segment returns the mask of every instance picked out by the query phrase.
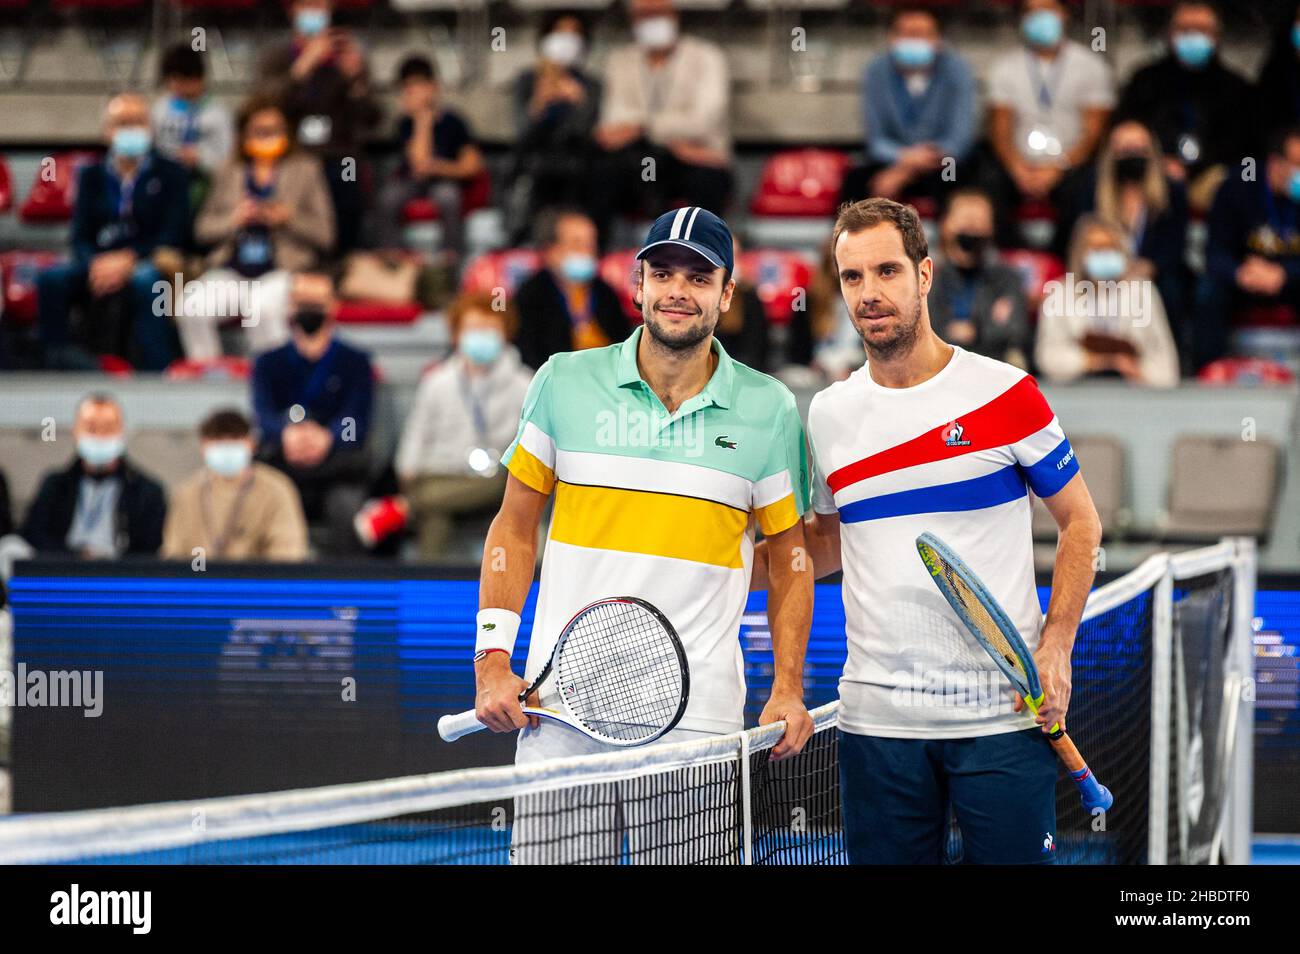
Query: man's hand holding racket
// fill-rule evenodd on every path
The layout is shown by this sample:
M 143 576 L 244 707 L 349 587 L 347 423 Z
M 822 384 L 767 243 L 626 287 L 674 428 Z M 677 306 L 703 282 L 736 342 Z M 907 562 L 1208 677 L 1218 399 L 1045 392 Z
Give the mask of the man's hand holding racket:
M 1071 652 L 1066 647 L 1072 645 L 1073 640 L 1057 638 L 1045 627 L 1040 638 L 1040 645 L 1033 655 L 1038 668 L 1044 699 L 1035 720 L 1046 733 L 1057 722 L 1064 729 L 1072 692 L 1072 675 Z M 1024 700 L 1018 694 L 1014 701 L 1014 710 L 1019 713 L 1024 707 Z
M 529 683 L 514 673 L 510 666 L 510 655 L 504 652 L 491 652 L 475 664 L 476 684 L 475 715 L 481 722 L 494 732 L 508 732 L 530 726 L 535 728 L 539 722 L 536 716 L 526 716 L 522 710 L 520 697 L 529 687 Z M 528 699 L 529 705 L 536 705 L 536 699 Z
M 799 754 L 814 732 L 814 722 L 803 703 L 802 694 L 796 691 L 784 690 L 775 686 L 759 718 L 759 725 L 765 725 L 780 721 L 786 721 L 786 731 L 771 751 L 770 760 L 777 761 Z

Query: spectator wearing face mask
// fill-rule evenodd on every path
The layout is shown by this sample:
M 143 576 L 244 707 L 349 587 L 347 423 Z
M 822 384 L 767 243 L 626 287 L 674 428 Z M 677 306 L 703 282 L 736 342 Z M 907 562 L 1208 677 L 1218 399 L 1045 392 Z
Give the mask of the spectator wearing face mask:
M 1112 73 L 1105 56 L 1065 37 L 1066 8 L 1060 0 L 1023 0 L 1020 27 L 1024 47 L 1007 53 L 994 62 L 988 79 L 989 141 L 999 167 L 988 177 L 998 209 L 1014 209 L 1021 199 L 1057 202 L 1068 189 L 1070 177 L 1093 159 L 1115 101 Z
M 1175 387 L 1179 378 L 1177 353 L 1158 289 L 1136 269 L 1126 232 L 1118 225 L 1090 215 L 1079 220 L 1074 233 L 1066 278 L 1047 291 L 1038 322 L 1035 361 L 1042 375 L 1051 382 L 1071 382 L 1086 377 L 1118 377 L 1131 384 L 1155 387 Z
M 383 114 L 373 95 L 366 55 L 353 32 L 332 25 L 333 4 L 328 0 L 295 0 L 289 9 L 294 34 L 288 43 L 272 49 L 260 64 L 260 85 L 277 97 L 301 148 L 321 160 L 335 213 L 336 250 L 342 254 L 357 248 L 367 200 L 362 187 L 370 178 L 363 147 L 364 138 L 378 126 Z
M 297 490 L 285 474 L 252 459 L 254 445 L 248 419 L 237 410 L 229 409 L 212 412 L 200 425 L 199 432 L 203 466 L 174 492 L 164 528 L 161 557 L 190 561 L 201 555 L 207 560 L 267 560 L 300 561 L 307 557 L 307 529 Z
M 1119 121 L 1112 129 L 1096 165 L 1080 181 L 1079 187 L 1062 213 L 1058 234 L 1062 237 L 1060 254 L 1067 254 L 1065 239 L 1072 235 L 1074 224 L 1081 215 L 1093 213 L 1122 227 L 1135 253 L 1132 269 L 1138 276 L 1155 281 L 1178 340 L 1184 340 L 1189 276 L 1185 260 L 1189 210 L 1184 184 L 1165 174 L 1157 143 L 1148 129 L 1134 120 Z
M 1262 173 L 1257 180 L 1247 181 L 1235 174 L 1224 181 L 1207 218 L 1206 260 L 1192 311 L 1195 361 L 1197 369 L 1229 352 L 1229 331 L 1234 325 L 1300 327 L 1300 127 L 1293 127 L 1274 135 Z
M 1300 3 L 1295 3 L 1287 10 L 1288 15 L 1280 28 L 1270 32 L 1273 37 L 1270 51 L 1252 91 L 1252 98 L 1256 105 L 1255 129 L 1266 137 L 1279 130 L 1300 124 Z
M 462 188 L 483 171 L 483 159 L 466 122 L 456 111 L 445 108 L 441 102 L 441 88 L 432 61 L 422 56 L 412 56 L 403 61 L 398 70 L 403 115 L 399 125 L 402 158 L 397 171 L 380 193 L 376 208 L 376 220 L 371 243 L 380 248 L 396 248 L 402 245 L 402 208 L 411 199 L 430 196 L 438 206 L 443 246 L 458 257 L 464 253 L 462 198 Z
M 1134 73 L 1123 91 L 1116 113 L 1116 119 L 1135 119 L 1151 129 L 1160 143 L 1166 175 L 1185 184 L 1192 209 L 1207 210 L 1220 183 L 1244 155 L 1252 155 L 1258 140 L 1252 127 L 1253 111 L 1250 83 L 1223 63 L 1217 53 L 1222 27 L 1215 7 L 1204 0 L 1184 0 L 1173 7 L 1168 28 L 1168 51 L 1164 57 Z
M 247 334 L 248 351 L 254 355 L 284 344 L 289 338 L 288 316 L 292 275 L 318 267 L 334 243 L 334 220 L 324 176 L 316 159 L 295 150 L 287 120 L 273 98 L 256 95 L 241 108 L 238 122 L 240 152 L 224 165 L 194 226 L 199 241 L 213 248 L 199 286 L 203 294 L 187 294 L 176 312 L 184 350 L 189 359 L 208 360 L 221 356 L 218 325 L 234 316 Z
M 151 114 L 154 141 L 158 152 L 187 169 L 191 180 L 191 208 L 198 210 L 210 179 L 229 158 L 234 138 L 233 126 L 229 110 L 208 95 L 204 54 L 194 50 L 189 43 L 181 43 L 170 48 L 164 55 L 160 70 L 162 82 L 167 94 L 155 100 Z
M 141 370 L 163 370 L 175 356 L 174 332 L 168 319 L 155 309 L 156 285 L 163 277 L 152 259 L 157 252 L 182 250 L 189 238 L 188 181 L 185 171 L 153 149 L 147 102 L 137 94 L 122 94 L 111 99 L 105 111 L 104 134 L 109 153 L 102 161 L 83 167 L 79 176 L 72 221 L 70 261 L 47 267 L 38 275 L 38 331 L 48 368 L 90 370 L 99 368 L 88 351 L 119 353 Z M 83 305 L 81 342 L 74 341 L 71 318 L 74 304 Z M 110 298 L 122 302 L 122 321 L 114 326 L 105 307 Z
M 536 242 L 541 251 L 542 267 L 520 285 L 514 298 L 520 316 L 519 349 L 523 362 L 535 371 L 554 353 L 604 346 L 624 340 L 632 329 L 616 292 L 597 273 L 597 237 L 595 224 L 582 212 L 574 208 L 545 209 L 536 222 Z
M 1027 367 L 1030 333 L 1027 306 L 1019 273 L 998 261 L 994 243 L 994 210 L 988 194 L 970 187 L 951 192 L 939 224 L 941 258 L 935 269 L 929 297 L 929 313 L 935 332 L 947 342 L 1023 368 Z
M 582 68 L 588 41 L 588 27 L 577 13 L 560 11 L 549 14 L 541 24 L 537 63 L 520 74 L 515 85 L 515 122 L 516 144 L 510 176 L 511 210 L 515 245 L 524 242 L 529 225 L 544 205 L 583 206 L 587 195 L 594 142 L 593 135 L 601 99 L 601 84 Z
M 321 529 L 322 549 L 333 555 L 352 555 L 361 549 L 352 521 L 368 494 L 371 463 L 366 445 L 373 407 L 373 369 L 368 355 L 340 341 L 336 334 L 334 319 L 337 304 L 329 278 L 318 275 L 299 275 L 294 282 L 290 324 L 291 342 L 258 357 L 252 371 L 252 393 L 260 440 L 257 457 L 286 474 L 298 488 L 308 521 Z
M 126 554 L 154 554 L 160 546 L 167 505 L 161 485 L 126 458 L 124 417 L 120 404 L 108 394 L 92 394 L 79 401 L 72 433 L 76 446 L 76 457 L 65 469 L 49 473 L 43 478 L 18 534 L 40 553 L 69 554 L 88 559 L 116 558 Z
M 595 137 L 600 150 L 591 183 L 592 210 L 603 243 L 607 243 L 613 216 L 618 213 L 643 214 L 676 205 L 701 206 L 719 215 L 724 212 L 733 185 L 729 73 L 725 53 L 713 43 L 680 34 L 678 16 L 671 0 L 628 0 L 635 43 L 612 50 L 606 62 L 602 103 Z M 648 182 L 644 176 L 646 158 L 654 158 L 656 175 Z
M 490 293 L 461 295 L 447 310 L 456 352 L 423 377 L 400 440 L 395 466 L 416 530 L 421 558 L 432 561 L 442 556 L 454 530 L 455 517 L 466 514 L 494 512 L 499 506 L 505 489 L 506 471 L 499 463 L 501 454 L 514 438 L 532 373 L 508 341 L 518 324 L 514 309 L 496 310 Z
M 887 50 L 869 63 L 862 78 L 866 164 L 845 176 L 843 201 L 853 201 L 873 195 L 898 199 L 919 196 L 938 197 L 958 178 L 957 167 L 967 162 L 971 153 L 977 121 L 976 83 L 968 63 L 942 40 L 938 19 L 932 10 L 904 6 L 892 14 Z M 945 160 L 951 164 L 950 179 L 944 180 Z

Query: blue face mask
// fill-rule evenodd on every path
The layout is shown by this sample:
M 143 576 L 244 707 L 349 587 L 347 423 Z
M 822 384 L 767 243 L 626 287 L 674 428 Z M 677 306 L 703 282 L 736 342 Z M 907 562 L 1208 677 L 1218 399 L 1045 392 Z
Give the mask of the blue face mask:
M 203 451 L 204 463 L 214 474 L 225 477 L 233 477 L 242 473 L 251 463 L 251 451 L 246 441 L 214 441 L 206 446 Z
M 903 69 L 926 69 L 933 64 L 936 52 L 934 44 L 927 40 L 914 38 L 901 38 L 891 43 L 891 53 L 897 66 Z
M 328 11 L 314 8 L 310 8 L 297 11 L 294 18 L 295 31 L 305 36 L 316 36 L 330 26 L 330 16 Z
M 88 435 L 77 438 L 77 453 L 81 460 L 90 467 L 99 468 L 106 466 L 123 456 L 125 448 L 125 443 L 122 437 L 100 437 Z
M 1291 32 L 1291 39 L 1293 47 L 1300 51 L 1300 22 L 1293 25 Z
M 597 270 L 597 263 L 593 256 L 578 254 L 568 254 L 561 260 L 561 272 L 564 278 L 572 282 L 583 283 L 590 281 L 595 275 Z
M 1084 259 L 1084 270 L 1088 277 L 1095 281 L 1117 281 L 1124 275 L 1127 268 L 1127 258 L 1123 252 L 1116 249 L 1095 249 L 1086 253 Z
M 1060 42 L 1063 32 L 1062 18 L 1056 12 L 1048 10 L 1039 10 L 1027 14 L 1022 21 L 1022 33 L 1026 41 L 1033 46 L 1049 48 Z
M 1192 69 L 1201 69 L 1209 62 L 1215 51 L 1215 42 L 1209 35 L 1199 32 L 1183 32 L 1175 35 L 1172 40 L 1172 46 L 1176 57 L 1185 66 Z
M 1300 170 L 1292 170 L 1288 179 L 1287 188 L 1287 193 L 1292 202 L 1300 203 Z
M 143 126 L 128 126 L 114 130 L 111 145 L 111 151 L 114 155 L 125 158 L 140 158 L 149 152 L 151 145 L 151 135 L 149 129 Z
M 470 329 L 463 332 L 460 337 L 458 349 L 465 357 L 476 365 L 485 366 L 494 362 L 504 349 L 504 339 L 499 332 L 489 329 Z

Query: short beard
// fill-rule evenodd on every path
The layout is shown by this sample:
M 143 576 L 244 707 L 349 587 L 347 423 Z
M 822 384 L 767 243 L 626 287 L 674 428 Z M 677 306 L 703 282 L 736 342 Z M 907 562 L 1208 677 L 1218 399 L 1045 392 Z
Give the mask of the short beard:
M 861 328 L 855 327 L 862 339 L 868 355 L 882 361 L 887 361 L 910 351 L 918 340 L 922 309 L 921 301 L 918 296 L 910 322 L 903 323 L 899 314 L 900 321 L 895 333 L 891 338 L 882 342 L 871 342 Z
M 697 322 L 687 327 L 682 328 L 674 335 L 658 323 L 651 305 L 643 304 L 642 309 L 643 324 L 647 334 L 655 345 L 665 351 L 681 354 L 695 350 L 710 337 L 720 316 L 720 311 L 716 309 L 710 322 L 706 311 Z

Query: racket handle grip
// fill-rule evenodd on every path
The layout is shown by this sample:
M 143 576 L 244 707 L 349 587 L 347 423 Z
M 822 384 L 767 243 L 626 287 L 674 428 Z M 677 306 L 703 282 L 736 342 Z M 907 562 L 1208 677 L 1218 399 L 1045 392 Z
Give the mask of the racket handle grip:
M 447 742 L 453 742 L 467 735 L 483 730 L 487 727 L 477 719 L 475 711 L 471 709 L 457 714 L 443 716 L 438 720 L 437 727 L 440 737 Z
M 1099 810 L 1106 811 L 1113 806 L 1113 795 L 1091 772 L 1069 736 L 1058 727 L 1057 731 L 1049 736 L 1053 745 L 1079 791 L 1083 807 L 1090 815 Z

